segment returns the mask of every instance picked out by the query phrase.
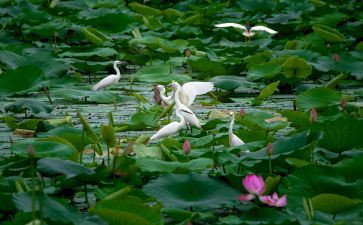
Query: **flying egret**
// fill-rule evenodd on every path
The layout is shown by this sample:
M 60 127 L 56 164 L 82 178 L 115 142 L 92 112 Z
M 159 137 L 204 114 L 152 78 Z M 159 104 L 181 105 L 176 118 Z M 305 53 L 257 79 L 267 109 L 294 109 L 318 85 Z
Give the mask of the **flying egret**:
M 168 96 L 165 95 L 166 91 L 164 86 L 162 85 L 158 85 L 157 84 L 156 89 L 159 90 L 160 96 L 162 101 L 165 105 L 169 105 L 173 103 L 174 99 L 173 101 L 173 93 Z
M 185 105 L 181 102 L 180 97 L 181 96 L 183 96 L 179 93 L 182 92 L 182 88 L 181 87 L 177 82 L 173 81 L 170 86 L 174 89 L 175 93 L 174 94 L 174 98 L 176 106 L 177 109 L 181 109 L 181 111 L 180 112 L 185 119 L 185 121 L 191 125 L 193 125 L 200 129 L 201 127 L 201 125 L 198 119 L 194 113 Z
M 255 26 L 251 27 L 247 25 L 245 26 L 235 23 L 221 23 L 223 24 L 218 24 L 214 26 L 217 27 L 222 28 L 229 27 L 233 27 L 239 29 L 244 30 L 243 34 L 244 36 L 249 38 L 255 35 L 255 33 L 251 31 L 263 31 L 274 35 L 274 34 L 278 33 L 278 32 L 267 27 L 263 26 Z
M 177 109 L 176 111 L 176 115 L 180 118 L 180 122 L 176 122 L 176 121 L 170 123 L 163 127 L 156 133 L 149 139 L 151 140 L 155 140 L 172 135 L 176 133 L 186 124 L 184 116 L 180 113 L 184 110 L 180 109 Z
M 228 134 L 229 136 L 229 143 L 230 147 L 234 147 L 239 146 L 244 144 L 244 142 L 237 136 L 233 133 L 233 129 L 235 117 L 234 112 L 231 112 L 229 113 L 232 118 L 230 125 Z
M 110 75 L 104 78 L 91 88 L 95 91 L 98 90 L 103 89 L 114 84 L 118 82 L 121 76 L 120 74 L 120 70 L 118 69 L 117 65 L 121 64 L 121 61 L 115 61 L 113 65 L 114 70 L 116 71 L 116 75 Z
M 174 81 L 169 85 L 172 86 L 175 91 L 175 98 L 177 94 L 182 104 L 188 107 L 191 106 L 195 99 L 197 95 L 202 95 L 207 93 L 213 90 L 214 86 L 213 82 L 190 82 L 186 83 L 181 86 L 178 82 Z

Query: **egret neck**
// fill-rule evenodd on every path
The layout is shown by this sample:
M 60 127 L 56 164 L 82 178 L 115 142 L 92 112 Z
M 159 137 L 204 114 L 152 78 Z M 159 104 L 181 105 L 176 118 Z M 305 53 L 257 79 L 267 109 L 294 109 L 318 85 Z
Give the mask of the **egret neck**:
M 181 104 L 188 105 L 189 98 L 188 96 L 180 85 L 179 83 L 175 82 L 177 87 L 175 91 L 175 99 L 179 98 L 178 99 L 179 103 Z M 176 99 L 175 101 L 176 103 L 179 108 L 177 101 Z
M 118 61 L 115 61 L 113 67 L 116 72 L 117 80 L 118 81 L 119 80 L 121 76 L 119 68 L 117 67 Z
M 229 129 L 229 134 L 232 134 L 233 133 L 233 129 L 235 117 L 233 113 L 232 118 Z

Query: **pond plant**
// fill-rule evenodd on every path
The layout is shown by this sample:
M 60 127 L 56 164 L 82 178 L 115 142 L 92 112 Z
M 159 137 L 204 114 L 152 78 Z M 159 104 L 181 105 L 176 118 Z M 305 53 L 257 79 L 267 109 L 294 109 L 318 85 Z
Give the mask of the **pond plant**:
M 357 225 L 363 222 L 363 103 L 363 43 L 362 2 L 357 0 L 340 1 L 304 0 L 262 0 L 220 1 L 198 0 L 174 1 L 76 0 L 0 0 L 0 225 L 81 224 L 88 225 L 235 224 L 350 224 Z

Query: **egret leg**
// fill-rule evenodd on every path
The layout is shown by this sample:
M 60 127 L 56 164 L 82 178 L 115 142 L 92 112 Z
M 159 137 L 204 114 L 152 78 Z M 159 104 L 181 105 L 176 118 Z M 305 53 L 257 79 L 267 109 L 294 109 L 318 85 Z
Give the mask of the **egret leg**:
M 192 135 L 192 125 L 190 123 L 190 127 L 191 133 Z
M 188 124 L 186 124 L 186 130 L 184 135 L 186 135 L 189 129 Z

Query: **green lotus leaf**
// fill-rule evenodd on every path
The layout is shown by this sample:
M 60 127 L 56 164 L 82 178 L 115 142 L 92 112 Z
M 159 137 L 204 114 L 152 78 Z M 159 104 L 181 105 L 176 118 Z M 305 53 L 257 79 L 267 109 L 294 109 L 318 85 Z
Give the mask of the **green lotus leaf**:
M 328 26 L 320 24 L 317 24 L 312 27 L 315 33 L 316 33 L 327 42 L 344 42 L 345 40 L 345 39 L 344 35 L 339 32 L 338 30 L 331 28 Z
M 285 77 L 288 78 L 300 78 L 300 79 L 308 77 L 312 72 L 312 67 L 307 63 L 305 59 L 294 56 L 292 56 L 287 59 L 282 66 L 282 71 Z
M 78 163 L 67 160 L 63 160 L 55 158 L 43 158 L 37 161 L 37 170 L 43 175 L 47 176 L 52 177 L 60 175 L 65 175 L 67 179 L 70 178 L 78 176 L 87 175 L 91 175 L 95 173 L 94 171 Z
M 106 221 L 107 221 L 109 225 L 117 225 L 121 224 L 126 225 L 161 225 L 162 221 L 159 213 L 155 210 L 139 202 L 130 200 L 106 200 L 98 203 L 93 207 L 89 210 L 94 214 L 97 214 Z
M 300 94 L 296 97 L 296 104 L 297 108 L 307 111 L 313 108 L 317 108 L 329 106 L 330 105 L 339 104 L 341 100 L 341 93 L 340 93 L 329 88 L 321 87 L 317 87 L 319 88 L 313 88 L 306 91 Z
M 257 86 L 255 83 L 247 81 L 245 77 L 235 76 L 230 76 L 224 75 L 226 76 L 221 75 L 223 76 L 216 76 L 209 80 L 212 82 L 213 82 L 216 87 L 227 91 L 232 91 L 238 88 L 241 88 L 246 91 L 247 90 L 253 88 Z
M 248 80 L 253 81 L 261 79 L 268 79 L 272 78 L 276 75 L 280 73 L 281 69 L 281 66 L 278 64 L 271 62 L 265 62 L 267 63 L 263 63 L 252 66 L 249 68 L 247 78 Z
M 332 214 L 336 214 L 343 211 L 353 207 L 361 201 L 352 199 L 345 196 L 334 194 L 323 193 L 313 197 L 311 199 L 314 209 L 324 212 Z
M 256 105 L 260 105 L 262 102 L 264 100 L 271 96 L 274 93 L 278 86 L 280 82 L 281 81 L 277 81 L 277 82 L 272 83 L 268 85 L 263 89 L 261 91 L 259 95 L 253 100 L 253 104 Z
M 210 167 L 214 164 L 213 160 L 212 160 L 208 158 L 204 158 L 194 159 L 187 162 L 181 162 L 175 161 L 169 162 L 156 159 L 152 158 L 148 158 L 144 157 L 137 160 L 136 164 L 139 166 L 142 171 L 147 172 L 151 172 L 180 173 L 193 172 L 202 171 Z
M 0 94 L 6 96 L 17 94 L 25 94 L 37 89 L 43 86 L 46 82 L 43 82 L 44 76 L 42 70 L 37 67 L 31 66 L 21 66 L 16 69 L 8 71 L 0 75 Z
M 363 142 L 362 144 L 361 138 L 363 135 L 363 129 L 362 131 L 363 124 L 363 120 L 359 119 L 347 118 L 340 118 L 333 121 L 327 121 L 320 123 L 313 123 L 313 129 L 317 131 L 322 131 L 324 135 L 323 136 L 322 140 L 320 140 L 319 145 L 331 151 L 338 153 L 356 148 L 358 149 L 363 147 Z
M 239 194 L 239 192 L 221 181 L 211 178 L 207 175 L 188 173 L 190 174 L 168 174 L 160 176 L 160 177 L 144 186 L 143 191 L 149 195 L 155 197 L 158 201 L 162 202 L 165 207 L 182 208 L 204 209 L 205 210 L 217 208 L 223 206 L 231 206 L 232 203 L 236 201 Z
M 185 82 L 190 80 L 190 78 L 188 75 L 180 74 L 173 73 L 173 71 L 171 71 L 170 65 L 166 64 L 161 64 L 163 65 L 147 66 L 145 67 L 134 74 L 134 78 L 141 81 L 148 82 L 156 82 L 164 84 L 169 83 L 174 80 L 180 82 Z
M 56 200 L 52 198 L 41 192 L 36 192 L 35 210 L 40 211 L 41 206 L 42 217 L 49 223 L 54 223 L 55 220 L 57 223 L 70 224 L 76 225 L 77 224 L 100 225 L 106 225 L 107 223 L 103 220 L 97 216 L 87 217 L 77 212 L 77 210 L 70 205 L 65 203 L 66 202 Z M 13 201 L 15 205 L 18 210 L 23 212 L 30 213 L 32 212 L 32 192 L 24 192 L 22 193 L 17 193 L 13 195 Z
M 12 112 L 17 114 L 18 113 L 23 113 L 28 110 L 29 111 L 33 112 L 34 114 L 45 113 L 49 113 L 53 111 L 53 108 L 44 103 L 35 100 L 25 99 L 20 99 L 15 102 L 5 106 L 5 112 Z
M 29 145 L 32 145 L 35 150 L 35 157 L 39 158 L 43 158 L 47 157 L 65 159 L 74 159 L 77 154 L 77 150 L 68 142 L 63 142 L 67 140 L 60 138 L 56 140 L 43 140 L 39 139 L 31 140 L 28 139 L 16 142 L 11 147 L 11 151 L 15 154 L 24 157 L 29 157 L 27 149 Z M 58 140 L 65 140 L 63 141 L 56 141 Z

